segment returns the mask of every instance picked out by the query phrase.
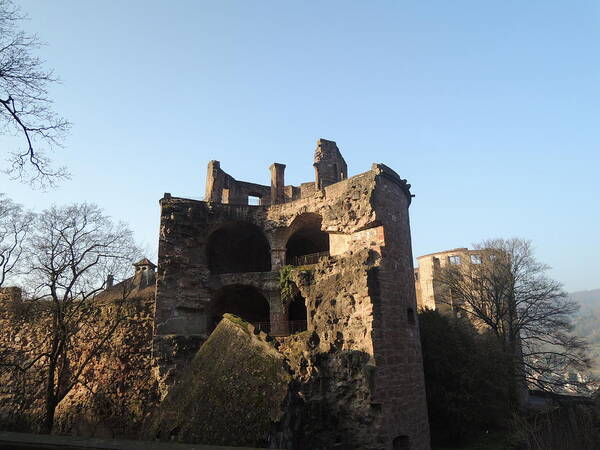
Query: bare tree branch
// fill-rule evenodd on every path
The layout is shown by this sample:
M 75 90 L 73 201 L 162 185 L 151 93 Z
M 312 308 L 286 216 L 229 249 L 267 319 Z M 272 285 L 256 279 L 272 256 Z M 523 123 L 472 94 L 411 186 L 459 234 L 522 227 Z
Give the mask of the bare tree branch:
M 122 325 L 124 318 L 120 310 L 123 300 L 127 298 L 133 287 L 132 283 L 125 281 L 119 284 L 120 301 L 116 300 L 111 305 L 116 307 L 109 318 L 100 322 L 102 302 L 94 297 L 106 288 L 105 280 L 109 274 L 118 279 L 125 280 L 135 259 L 141 256 L 133 240 L 132 233 L 124 224 L 114 224 L 97 206 L 83 203 L 64 207 L 52 207 L 37 216 L 29 237 L 26 263 L 32 288 L 28 303 L 38 305 L 38 317 L 44 322 L 46 333 L 44 341 L 33 351 L 19 354 L 6 348 L 1 356 L 5 366 L 10 366 L 19 372 L 26 371 L 41 372 L 40 379 L 44 386 L 42 396 L 45 408 L 44 427 L 47 432 L 52 430 L 55 411 L 58 405 L 79 382 L 82 375 L 91 362 L 107 349 L 106 345 L 117 329 Z
M 448 265 L 441 270 L 436 280 L 442 288 L 443 302 L 467 317 L 481 329 L 492 331 L 514 358 L 513 371 L 517 379 L 525 380 L 531 385 L 551 391 L 571 390 L 588 393 L 594 380 L 581 376 L 591 367 L 587 354 L 588 347 L 585 341 L 572 334 L 573 317 L 579 306 L 569 299 L 559 283 L 546 277 L 545 273 L 548 267 L 535 260 L 530 242 L 517 239 L 484 241 L 475 247 L 483 256 L 479 264 L 468 264 Z
M 30 230 L 32 219 L 32 214 L 25 211 L 20 205 L 16 204 L 2 194 L 0 194 L 0 288 L 4 285 L 10 275 L 17 275 L 19 271 L 18 266 L 22 259 L 24 248 L 24 243 Z
M 0 134 L 7 133 L 20 136 L 25 145 L 14 149 L 7 157 L 9 165 L 5 171 L 13 178 L 29 183 L 35 187 L 45 187 L 52 186 L 69 175 L 64 167 L 54 168 L 48 153 L 56 148 L 61 147 L 65 136 L 70 128 L 70 123 L 55 113 L 48 93 L 49 85 L 60 82 L 52 70 L 44 69 L 44 62 L 33 53 L 43 45 L 36 36 L 27 34 L 18 28 L 19 23 L 27 18 L 11 0 L 0 0 Z

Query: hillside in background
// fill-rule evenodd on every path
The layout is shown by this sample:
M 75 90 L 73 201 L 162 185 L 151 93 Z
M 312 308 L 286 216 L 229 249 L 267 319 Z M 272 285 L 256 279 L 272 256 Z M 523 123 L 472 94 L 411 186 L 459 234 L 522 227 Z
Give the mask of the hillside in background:
M 582 306 L 575 322 L 575 333 L 584 338 L 591 344 L 591 356 L 595 363 L 593 369 L 596 374 L 600 376 L 600 289 L 581 291 L 568 294 L 570 298 L 578 302 Z

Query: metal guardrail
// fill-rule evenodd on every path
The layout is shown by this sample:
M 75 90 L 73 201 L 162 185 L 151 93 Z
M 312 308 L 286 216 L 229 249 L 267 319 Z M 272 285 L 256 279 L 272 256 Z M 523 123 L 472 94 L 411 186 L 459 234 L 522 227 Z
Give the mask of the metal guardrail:
M 317 264 L 322 257 L 327 257 L 330 255 L 328 250 L 323 252 L 321 252 L 293 257 L 290 258 L 290 264 L 294 266 L 299 266 Z
M 307 330 L 307 321 L 305 320 L 297 320 L 295 321 L 290 321 L 288 322 L 289 326 L 289 330 L 290 334 L 294 334 L 303 331 Z
M 255 333 L 256 332 L 262 331 L 268 334 L 270 333 L 270 322 L 251 322 L 253 326 L 254 324 L 255 329 Z
M 307 329 L 307 320 L 296 320 L 294 321 L 288 321 L 288 330 L 290 334 L 294 334 L 303 331 Z M 263 331 L 269 335 L 271 329 L 270 322 L 251 322 L 255 328 L 255 332 Z

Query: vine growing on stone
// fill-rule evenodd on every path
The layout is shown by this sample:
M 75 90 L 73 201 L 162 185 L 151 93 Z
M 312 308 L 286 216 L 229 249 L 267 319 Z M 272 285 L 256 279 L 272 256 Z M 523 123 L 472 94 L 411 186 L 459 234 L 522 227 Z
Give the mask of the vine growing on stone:
M 279 272 L 279 276 L 280 296 L 283 308 L 286 308 L 292 300 L 296 292 L 296 288 L 294 283 L 291 278 L 294 268 L 294 267 L 290 265 L 286 265 L 281 268 Z

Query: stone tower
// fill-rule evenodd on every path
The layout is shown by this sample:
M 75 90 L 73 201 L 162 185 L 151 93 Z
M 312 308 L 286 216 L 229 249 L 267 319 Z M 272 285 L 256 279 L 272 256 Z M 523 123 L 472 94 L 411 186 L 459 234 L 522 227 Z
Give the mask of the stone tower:
M 154 347 L 161 380 L 166 387 L 195 350 L 205 341 L 224 313 L 236 314 L 277 339 L 279 351 L 285 354 L 296 381 L 278 433 L 278 443 L 289 448 L 338 448 L 429 449 L 429 438 L 422 361 L 417 318 L 408 209 L 411 201 L 410 185 L 387 166 L 375 163 L 369 171 L 347 178 L 347 166 L 335 142 L 320 139 L 314 156 L 315 180 L 298 186 L 284 185 L 285 164 L 270 165 L 271 183 L 262 185 L 240 181 L 223 171 L 218 161 L 209 161 L 204 202 L 166 195 L 160 200 L 161 216 L 157 280 Z M 291 298 L 281 298 L 280 271 L 285 265 L 293 291 Z M 249 198 L 258 198 L 257 205 L 249 204 Z

